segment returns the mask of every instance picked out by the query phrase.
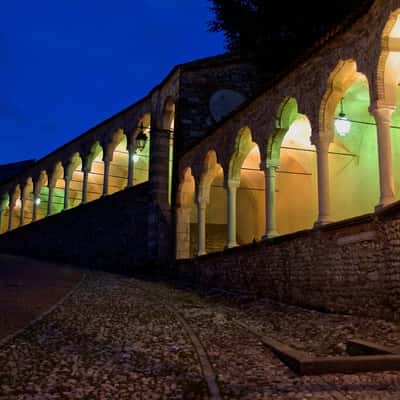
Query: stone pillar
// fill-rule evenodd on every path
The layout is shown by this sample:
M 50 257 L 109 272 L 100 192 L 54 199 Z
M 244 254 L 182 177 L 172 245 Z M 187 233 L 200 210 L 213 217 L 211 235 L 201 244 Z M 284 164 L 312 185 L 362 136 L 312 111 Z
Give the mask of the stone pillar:
M 21 191 L 21 203 L 20 218 L 19 225 L 20 227 L 24 226 L 25 220 L 25 211 L 26 195 L 27 195 L 25 190 L 24 187 Z
M 228 180 L 227 185 L 227 230 L 227 248 L 232 248 L 237 246 L 237 238 L 236 240 L 237 234 L 237 190 L 240 185 L 240 181 L 232 180 Z
M 134 161 L 133 159 L 135 154 L 134 147 L 135 146 L 131 145 L 129 146 L 128 147 L 128 167 L 127 186 L 128 188 L 134 186 Z
M 191 209 L 188 207 L 181 207 L 176 210 L 176 216 L 177 220 L 176 227 L 176 259 L 185 259 L 190 258 L 190 217 Z
M 109 159 L 105 159 L 103 160 L 104 164 L 104 170 L 103 191 L 102 195 L 103 197 L 108 195 L 109 174 L 110 164 L 111 161 Z
M 395 108 L 390 106 L 378 106 L 374 105 L 370 111 L 376 120 L 377 128 L 377 139 L 378 145 L 379 165 L 380 187 L 380 201 L 377 207 L 383 207 L 395 201 L 394 190 L 394 185 L 392 165 L 391 130 L 390 131 L 391 122 L 391 117 Z
M 81 204 L 86 204 L 87 202 L 88 181 L 89 176 L 90 168 L 84 168 L 83 170 L 83 174 L 82 193 L 82 200 Z
M 47 216 L 51 216 L 52 214 L 54 191 L 55 186 L 53 184 L 49 184 L 51 185 L 48 185 L 48 190 L 49 188 L 48 195 L 47 213 Z
M 272 238 L 278 236 L 276 217 L 276 171 L 279 166 L 278 163 L 273 164 L 268 161 L 265 169 L 264 167 L 265 183 L 265 219 L 266 217 L 265 225 L 266 229 L 264 238 Z
M 12 229 L 12 225 L 13 213 L 15 206 L 15 201 L 14 194 L 12 195 L 10 195 L 9 205 L 9 209 L 8 226 L 8 231 L 11 231 Z
M 0 209 L 0 234 L 3 233 L 2 226 L 3 226 L 3 222 L 4 214 L 5 210 L 1 208 Z
M 201 256 L 206 254 L 206 211 L 207 205 L 206 201 L 202 200 L 201 200 L 197 202 L 197 216 L 198 220 L 197 221 L 198 232 L 197 241 L 197 256 Z
M 156 123 L 152 124 L 153 128 L 151 132 L 150 149 L 149 179 L 150 193 L 152 201 L 150 206 L 149 217 L 148 244 L 148 251 L 154 261 L 165 263 L 169 261 L 174 255 L 171 206 L 168 202 L 169 148 L 169 132 L 162 129 L 157 129 Z M 152 115 L 152 121 L 156 121 L 157 117 Z
M 319 210 L 318 215 L 318 219 L 316 223 L 316 227 L 317 226 L 323 225 L 331 222 L 330 190 L 329 177 L 329 149 L 330 141 L 328 138 L 320 137 L 314 143 L 316 147 L 317 153 L 318 184 L 318 206 Z
M 64 210 L 68 210 L 69 208 L 69 191 L 70 187 L 71 177 L 67 176 L 64 176 L 65 187 L 64 188 Z

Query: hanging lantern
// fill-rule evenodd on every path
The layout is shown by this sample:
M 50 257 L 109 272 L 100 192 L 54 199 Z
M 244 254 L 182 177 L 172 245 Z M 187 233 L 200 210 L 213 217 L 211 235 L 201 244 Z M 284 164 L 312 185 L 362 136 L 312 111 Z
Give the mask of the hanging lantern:
M 148 138 L 144 131 L 144 128 L 143 123 L 141 123 L 140 128 L 139 134 L 137 135 L 136 140 L 137 150 L 140 152 L 144 150 L 147 142 Z
M 347 118 L 345 112 L 344 114 L 343 97 L 341 100 L 341 110 L 339 114 L 338 118 L 335 119 L 335 127 L 337 132 L 339 136 L 343 136 L 341 137 L 347 136 L 351 129 L 351 121 Z

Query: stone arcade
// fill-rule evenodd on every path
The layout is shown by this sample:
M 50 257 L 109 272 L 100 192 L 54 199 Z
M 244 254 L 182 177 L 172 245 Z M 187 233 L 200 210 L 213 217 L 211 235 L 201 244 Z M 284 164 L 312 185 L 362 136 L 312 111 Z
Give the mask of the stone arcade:
M 289 302 L 332 310 L 400 318 L 400 153 L 400 0 L 376 0 L 370 8 L 321 40 L 303 59 L 260 91 L 255 69 L 231 55 L 218 56 L 178 66 L 143 99 L 3 182 L 0 188 L 0 250 L 108 268 L 158 262 L 167 265 L 181 277 L 205 285 L 251 291 Z M 346 117 L 351 123 L 349 132 L 338 132 L 334 123 Z M 138 149 L 137 136 L 140 132 L 149 138 L 143 149 Z

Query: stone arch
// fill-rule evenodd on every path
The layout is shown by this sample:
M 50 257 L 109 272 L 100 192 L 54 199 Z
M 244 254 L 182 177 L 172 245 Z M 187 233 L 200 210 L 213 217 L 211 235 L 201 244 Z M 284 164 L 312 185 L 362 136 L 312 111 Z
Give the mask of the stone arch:
M 191 243 L 195 241 L 190 239 L 192 235 L 191 222 L 191 215 L 194 210 L 195 178 L 193 177 L 191 167 L 186 167 L 181 175 L 181 177 L 177 192 L 177 198 L 176 202 L 177 206 L 176 219 L 176 258 L 181 259 L 188 258 L 194 254 L 194 249 L 191 249 Z
M 236 181 L 240 180 L 240 171 L 243 164 L 248 155 L 253 148 L 258 145 L 252 140 L 252 133 L 249 127 L 245 127 L 240 129 L 237 135 L 235 143 L 235 149 L 233 154 L 230 159 L 229 166 L 228 180 L 232 180 Z
M 47 170 L 42 170 L 33 176 L 33 186 L 34 190 L 33 203 L 34 201 L 33 208 L 33 221 L 39 220 L 44 218 L 47 216 L 48 204 L 49 191 L 48 184 L 49 180 Z
M 291 126 L 298 116 L 298 104 L 295 98 L 291 97 L 286 97 L 281 103 L 279 107 L 276 115 L 275 124 L 275 128 L 273 132 L 269 135 L 267 142 L 267 149 L 266 162 L 268 167 L 271 166 L 278 167 L 279 165 L 280 153 L 281 145 L 285 135 Z
M 396 106 L 396 96 L 397 98 L 396 87 L 400 80 L 399 75 L 400 67 L 400 8 L 391 13 L 381 35 L 381 53 L 379 57 L 378 66 L 376 73 L 376 96 L 375 101 L 378 101 L 387 106 Z
M 137 122 L 135 129 L 132 130 L 129 141 L 128 146 L 132 146 L 130 150 L 133 163 L 133 181 L 132 185 L 137 185 L 148 181 L 149 179 L 150 152 L 151 146 L 151 139 L 152 135 L 151 132 L 152 128 L 151 113 L 147 112 L 140 116 Z M 140 131 L 143 126 L 143 132 L 147 137 L 147 141 L 145 146 L 143 150 L 139 151 L 136 146 L 136 138 Z
M 61 212 L 64 208 L 64 194 L 65 190 L 64 171 L 64 167 L 62 161 L 57 161 L 54 165 L 48 172 L 49 180 L 48 184 L 49 186 L 49 201 L 51 201 L 48 210 L 48 214 L 50 215 Z
M 128 146 L 128 139 L 123 129 L 116 129 L 111 136 L 110 140 L 103 145 L 103 160 L 107 177 L 105 181 L 107 185 L 106 189 L 103 193 L 103 195 L 110 194 L 123 190 L 127 186 L 128 174 L 129 154 L 127 150 Z
M 103 149 L 99 140 L 94 142 L 95 143 L 91 143 L 87 150 L 82 154 L 84 154 L 83 159 L 82 172 L 88 176 L 87 181 L 87 197 L 86 201 L 89 202 L 97 199 L 101 197 L 103 193 L 104 174 Z M 84 203 L 84 194 L 82 190 L 82 200 Z
M 20 225 L 21 202 L 21 188 L 20 184 L 16 184 L 16 185 L 12 187 L 9 193 L 9 197 L 8 226 L 8 230 L 12 230 L 18 228 Z
M 334 69 L 330 74 L 327 81 L 327 89 L 321 102 L 319 122 L 320 131 L 313 134 L 318 135 L 324 135 L 324 139 L 328 141 L 329 143 L 333 141 L 334 135 L 334 117 L 337 106 L 345 93 L 356 80 L 359 79 L 361 74 L 357 70 L 357 65 L 355 61 L 351 59 L 347 60 L 340 60 Z
M 9 203 L 9 194 L 6 192 L 2 192 L 0 195 L 0 234 L 1 234 L 7 231 L 8 227 L 8 215 L 9 207 L 8 209 Z
M 21 193 L 21 211 L 23 214 L 21 221 L 23 225 L 30 223 L 32 220 L 33 212 L 34 192 L 34 188 L 32 176 L 24 179 L 21 185 L 22 190 Z
M 225 183 L 228 193 L 228 247 L 232 247 L 249 243 L 255 240 L 260 240 L 265 232 L 265 179 L 263 170 L 260 170 L 261 158 L 259 147 L 253 140 L 252 133 L 249 127 L 245 127 L 239 130 L 236 138 L 234 151 L 229 163 L 229 173 L 225 179 Z M 248 210 L 252 210 L 251 214 Z
M 65 183 L 68 187 L 64 199 L 64 209 L 72 208 L 78 206 L 82 201 L 83 169 L 84 162 L 80 152 L 75 152 L 68 158 L 63 162 L 64 174 L 64 179 Z
M 203 170 L 197 190 L 196 198 L 198 215 L 198 254 L 201 255 L 207 252 L 221 251 L 225 248 L 226 242 L 227 223 L 226 194 L 224 183 L 224 170 L 217 158 L 217 154 L 215 150 L 209 150 L 206 155 L 203 162 Z

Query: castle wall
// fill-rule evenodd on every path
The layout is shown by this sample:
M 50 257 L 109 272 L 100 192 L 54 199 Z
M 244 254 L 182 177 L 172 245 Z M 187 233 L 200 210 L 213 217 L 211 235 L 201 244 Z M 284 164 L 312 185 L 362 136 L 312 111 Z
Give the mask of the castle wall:
M 41 220 L 4 234 L 0 236 L 0 253 L 7 253 L 63 262 L 82 266 L 86 268 L 92 267 L 109 269 L 115 271 L 122 271 L 132 268 L 136 265 L 145 263 L 148 259 L 148 237 L 149 203 L 148 182 L 122 191 L 93 202 L 85 204 Z
M 355 314 L 400 320 L 400 203 L 396 203 L 383 213 L 376 215 L 369 215 L 328 225 L 322 228 L 297 233 L 189 260 L 181 260 L 176 262 L 175 271 L 180 279 L 187 280 L 203 288 L 217 288 L 230 291 L 246 292 L 264 297 L 268 297 L 284 302 L 334 312 Z

